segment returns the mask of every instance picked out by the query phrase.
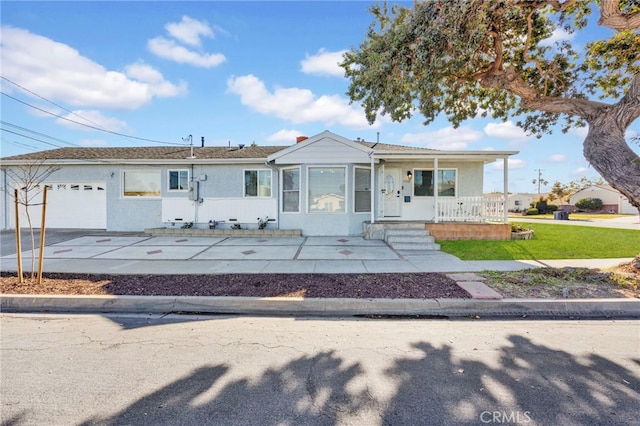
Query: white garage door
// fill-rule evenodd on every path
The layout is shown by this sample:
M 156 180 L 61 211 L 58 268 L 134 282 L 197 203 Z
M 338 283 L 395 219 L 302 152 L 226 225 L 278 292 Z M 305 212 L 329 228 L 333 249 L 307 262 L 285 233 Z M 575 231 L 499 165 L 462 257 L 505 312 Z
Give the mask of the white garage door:
M 46 228 L 73 228 L 106 229 L 106 182 L 48 182 L 46 218 Z M 42 193 L 30 202 L 34 204 L 29 209 L 33 227 L 37 228 L 41 227 L 42 209 L 41 211 Z M 26 215 L 23 210 L 19 223 L 22 228 L 28 227 Z

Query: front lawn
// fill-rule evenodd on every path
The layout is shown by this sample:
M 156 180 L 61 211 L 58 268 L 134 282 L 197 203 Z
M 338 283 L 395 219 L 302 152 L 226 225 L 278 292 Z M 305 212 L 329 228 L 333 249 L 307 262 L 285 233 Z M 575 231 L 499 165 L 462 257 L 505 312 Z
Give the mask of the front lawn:
M 463 260 L 518 260 L 616 258 L 630 258 L 640 254 L 640 231 L 633 230 L 575 226 L 563 226 L 541 223 L 531 223 L 517 222 L 524 227 L 534 230 L 534 237 L 530 240 L 478 241 L 438 241 L 442 251 L 452 254 Z

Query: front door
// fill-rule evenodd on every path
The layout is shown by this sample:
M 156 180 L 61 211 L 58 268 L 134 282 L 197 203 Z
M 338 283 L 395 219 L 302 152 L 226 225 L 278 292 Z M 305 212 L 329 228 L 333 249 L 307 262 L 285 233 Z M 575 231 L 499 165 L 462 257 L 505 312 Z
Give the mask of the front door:
M 401 214 L 401 196 L 402 184 L 401 169 L 385 168 L 382 187 L 383 196 L 384 200 L 383 205 L 383 217 L 399 217 Z

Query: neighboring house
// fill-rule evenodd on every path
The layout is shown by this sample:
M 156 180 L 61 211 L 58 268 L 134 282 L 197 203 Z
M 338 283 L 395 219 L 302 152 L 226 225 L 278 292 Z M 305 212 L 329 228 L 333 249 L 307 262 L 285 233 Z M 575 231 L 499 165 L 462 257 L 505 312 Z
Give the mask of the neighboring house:
M 592 185 L 571 195 L 569 201 L 572 206 L 575 206 L 575 203 L 582 199 L 589 198 L 597 198 L 603 201 L 603 205 L 602 211 L 607 212 L 625 214 L 638 214 L 638 209 L 631 204 L 627 198 L 622 195 L 619 191 L 608 185 Z
M 516 212 L 520 212 L 528 210 L 534 202 L 534 200 L 538 199 L 542 194 L 522 193 L 515 193 L 513 194 L 509 194 L 508 198 L 507 207 L 509 211 Z
M 179 227 L 192 222 L 194 228 L 206 228 L 211 220 L 228 229 L 233 223 L 255 229 L 259 218 L 269 217 L 269 228 L 300 229 L 303 235 L 362 235 L 364 223 L 387 221 L 418 221 L 427 222 L 507 220 L 503 194 L 488 201 L 482 197 L 484 164 L 500 159 L 506 161 L 516 151 L 443 151 L 353 140 L 326 131 L 310 138 L 299 138 L 299 143 L 287 146 L 189 147 L 65 148 L 2 158 L 2 168 L 7 169 L 45 159 L 44 164 L 55 164 L 61 168 L 47 179 L 48 191 L 47 226 L 58 228 L 97 228 L 112 231 L 137 231 L 157 227 Z M 2 198 L 3 229 L 15 228 L 11 192 L 6 190 Z M 3 174 L 3 188 L 21 187 L 19 183 L 9 181 L 6 169 Z M 31 214 L 38 228 L 40 216 L 37 206 Z M 507 188 L 507 174 L 505 170 L 503 188 Z

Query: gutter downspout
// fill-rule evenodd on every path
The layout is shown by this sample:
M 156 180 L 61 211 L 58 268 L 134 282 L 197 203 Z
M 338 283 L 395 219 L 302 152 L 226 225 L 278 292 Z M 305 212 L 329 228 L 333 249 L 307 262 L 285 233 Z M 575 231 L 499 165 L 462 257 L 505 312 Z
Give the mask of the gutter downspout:
M 435 213 L 434 218 L 435 218 L 434 222 L 439 224 L 439 220 L 438 197 L 439 188 L 438 165 L 438 159 L 436 156 L 434 159 L 434 178 L 433 176 L 434 182 L 434 205 Z
M 505 156 L 503 160 L 503 218 L 503 223 L 508 223 L 508 211 L 507 207 L 508 193 L 508 156 Z
M 9 190 L 7 180 L 7 169 L 3 167 L 3 177 L 2 188 L 4 189 L 3 193 L 4 193 L 3 197 L 4 199 L 3 204 L 4 210 L 3 214 L 4 220 L 3 219 L 2 229 L 9 229 Z
M 374 158 L 374 153 L 373 151 L 369 153 L 370 161 L 370 178 L 371 182 L 370 195 L 370 220 L 371 224 L 375 224 L 375 181 Z
M 272 170 L 276 172 L 276 177 L 278 184 L 278 189 L 276 198 L 277 202 L 276 211 L 276 218 L 277 229 L 280 229 L 280 204 L 281 198 L 280 200 L 280 195 L 282 192 L 280 186 L 280 170 L 277 168 L 269 164 L 269 163 L 266 159 L 264 163 L 266 165 L 265 166 Z

